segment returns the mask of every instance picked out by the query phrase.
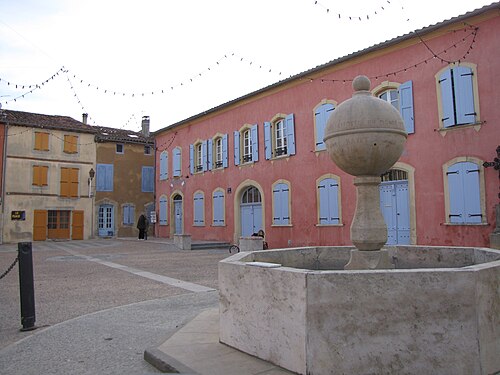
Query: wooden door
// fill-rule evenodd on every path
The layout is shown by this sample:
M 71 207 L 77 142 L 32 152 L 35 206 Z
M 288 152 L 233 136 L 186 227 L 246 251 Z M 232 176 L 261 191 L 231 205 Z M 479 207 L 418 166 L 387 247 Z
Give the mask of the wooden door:
M 34 210 L 33 225 L 33 241 L 45 241 L 47 237 L 47 210 Z
M 73 211 L 72 216 L 72 239 L 75 240 L 83 240 L 84 234 L 84 211 Z

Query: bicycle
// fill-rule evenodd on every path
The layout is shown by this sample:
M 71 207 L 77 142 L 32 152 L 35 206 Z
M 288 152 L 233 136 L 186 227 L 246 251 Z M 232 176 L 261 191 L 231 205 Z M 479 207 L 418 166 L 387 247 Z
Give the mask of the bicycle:
M 239 253 L 240 251 L 240 250 L 239 246 L 238 246 L 234 244 L 233 244 L 229 246 L 229 250 L 228 248 L 230 254 L 232 254 Z

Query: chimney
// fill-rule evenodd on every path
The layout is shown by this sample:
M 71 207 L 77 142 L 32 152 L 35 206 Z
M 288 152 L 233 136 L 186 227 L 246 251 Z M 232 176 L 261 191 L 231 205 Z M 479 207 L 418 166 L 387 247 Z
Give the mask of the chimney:
M 83 124 L 87 125 L 88 114 L 87 113 L 83 113 L 82 116 L 82 120 Z
M 149 116 L 143 116 L 142 119 L 142 133 L 145 137 L 149 137 L 150 133 L 150 120 Z

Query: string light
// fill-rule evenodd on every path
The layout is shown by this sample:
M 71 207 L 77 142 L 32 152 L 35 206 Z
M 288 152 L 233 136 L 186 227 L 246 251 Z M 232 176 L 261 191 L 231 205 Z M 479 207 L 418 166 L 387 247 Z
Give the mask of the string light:
M 326 6 L 322 3 L 316 0 L 314 0 L 312 4 L 321 8 L 328 14 L 335 15 L 336 19 L 341 20 L 360 22 L 361 21 L 370 21 L 370 16 L 377 16 L 379 11 L 385 11 L 387 6 L 391 6 L 392 4 L 391 0 L 386 0 L 381 3 L 384 4 L 379 6 L 371 12 L 355 15 L 351 14 L 347 15 L 341 12 L 335 11 Z M 404 10 L 404 8 L 402 5 L 401 9 Z

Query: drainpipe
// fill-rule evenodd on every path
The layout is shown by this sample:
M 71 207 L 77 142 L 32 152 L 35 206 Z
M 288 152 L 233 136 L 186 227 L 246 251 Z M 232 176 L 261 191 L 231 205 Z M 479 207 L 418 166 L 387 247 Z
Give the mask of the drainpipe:
M 4 215 L 5 211 L 4 207 L 5 205 L 5 191 L 6 169 L 7 147 L 8 127 L 9 129 L 8 123 L 7 116 L 5 113 L 4 132 L 3 156 L 2 169 L 2 183 L 1 206 L 1 215 L 0 238 L 0 244 L 3 244 L 4 227 L 5 217 Z

